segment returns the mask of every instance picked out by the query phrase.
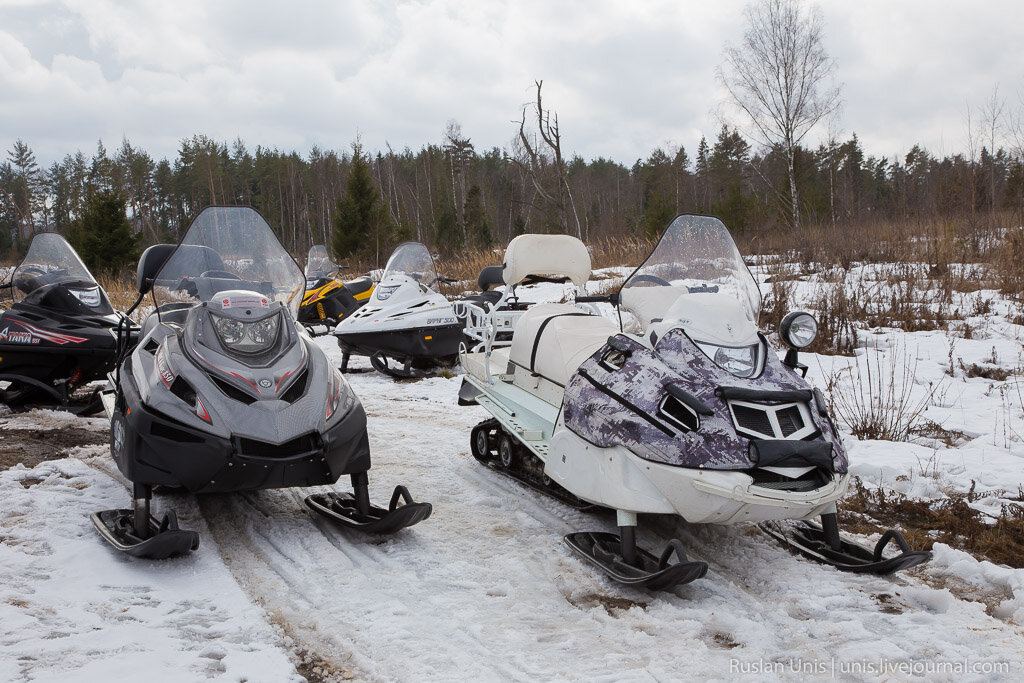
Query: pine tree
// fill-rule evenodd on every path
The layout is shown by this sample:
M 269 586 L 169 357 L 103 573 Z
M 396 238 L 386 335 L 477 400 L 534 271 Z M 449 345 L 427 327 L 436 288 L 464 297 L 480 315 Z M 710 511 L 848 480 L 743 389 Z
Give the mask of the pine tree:
M 369 165 L 360 145 L 356 142 L 343 197 L 339 202 L 333 224 L 332 248 L 335 259 L 340 260 L 351 257 L 361 257 L 372 258 L 379 262 L 381 253 L 386 257 L 390 250 L 395 231 L 387 214 L 380 202 L 378 191 L 373 182 Z
M 105 189 L 97 191 L 90 197 L 79 225 L 70 237 L 81 257 L 92 271 L 112 273 L 137 261 L 139 253 L 139 236 L 133 233 L 126 215 L 126 201 L 123 195 L 113 190 Z
M 481 249 L 490 247 L 493 241 L 492 233 L 483 204 L 481 187 L 475 184 L 468 190 L 463 214 L 470 243 L 474 246 Z

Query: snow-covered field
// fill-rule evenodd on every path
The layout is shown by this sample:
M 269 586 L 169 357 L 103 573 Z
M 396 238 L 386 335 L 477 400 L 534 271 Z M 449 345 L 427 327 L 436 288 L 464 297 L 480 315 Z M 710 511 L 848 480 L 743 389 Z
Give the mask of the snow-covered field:
M 306 489 L 230 495 L 157 495 L 155 507 L 174 506 L 184 527 L 199 531 L 202 545 L 192 556 L 160 562 L 134 560 L 108 548 L 90 526 L 91 511 L 128 505 L 128 490 L 103 445 L 72 449 L 61 459 L 0 472 L 0 680 L 281 681 L 311 679 L 403 680 L 699 680 L 703 679 L 1020 680 L 1024 675 L 1024 574 L 937 544 L 932 562 L 893 577 L 848 575 L 794 556 L 752 528 L 689 525 L 667 517 L 642 518 L 640 543 L 660 548 L 669 537 L 682 538 L 692 557 L 709 563 L 707 577 L 667 593 L 624 589 L 580 562 L 560 540 L 566 532 L 583 529 L 615 530 L 613 514 L 577 512 L 480 466 L 469 453 L 469 431 L 486 413 L 456 406 L 460 377 L 398 382 L 373 373 L 349 376 L 368 413 L 372 455 L 371 496 L 385 503 L 394 484 L 406 484 L 416 498 L 434 503 L 432 518 L 383 540 L 341 530 L 309 513 L 302 502 Z M 971 488 L 991 492 L 974 504 L 993 514 L 1024 482 L 1024 411 L 1016 374 L 1003 381 L 967 377 L 958 362 L 1020 368 L 1024 328 L 1008 322 L 1010 305 L 996 302 L 968 340 L 936 332 L 871 334 L 858 359 L 804 355 L 815 385 L 831 380 L 856 386 L 853 363 L 910 369 L 913 398 L 927 405 L 921 417 L 965 435 L 954 447 L 921 438 L 907 443 L 847 440 L 853 471 L 867 483 L 930 499 Z M 0 417 L 0 430 L 107 429 L 104 420 L 40 411 Z M 333 338 L 320 338 L 321 345 L 340 362 Z

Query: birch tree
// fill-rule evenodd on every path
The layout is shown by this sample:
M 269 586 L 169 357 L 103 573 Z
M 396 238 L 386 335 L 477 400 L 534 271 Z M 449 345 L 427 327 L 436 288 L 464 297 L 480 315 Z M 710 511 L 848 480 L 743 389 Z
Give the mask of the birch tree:
M 799 198 L 794 161 L 796 148 L 805 135 L 821 120 L 837 109 L 840 103 L 840 88 L 826 86 L 834 67 L 822 44 L 823 20 L 817 7 L 805 10 L 800 0 L 758 0 L 745 9 L 747 24 L 741 45 L 727 47 L 724 54 L 725 64 L 717 70 L 718 79 L 727 90 L 733 102 L 749 119 L 760 138 L 770 146 L 779 146 L 786 155 L 791 205 L 791 222 L 794 229 L 800 227 Z

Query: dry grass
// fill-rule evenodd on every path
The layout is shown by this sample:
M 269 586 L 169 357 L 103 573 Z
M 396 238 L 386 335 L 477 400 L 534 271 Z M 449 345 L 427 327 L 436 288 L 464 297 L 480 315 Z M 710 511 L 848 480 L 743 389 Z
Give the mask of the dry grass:
M 883 354 L 876 351 L 862 363 L 856 362 L 848 369 L 841 370 L 827 378 L 826 389 L 830 410 L 841 418 L 849 427 L 856 438 L 895 441 L 907 441 L 918 424 L 932 394 L 931 390 L 915 398 L 914 393 L 914 379 L 917 373 L 917 361 L 909 356 L 903 348 L 892 347 L 889 358 L 883 361 Z M 849 378 L 848 386 L 842 379 L 848 372 Z
M 1015 503 L 1003 503 L 999 516 L 994 517 L 971 507 L 970 503 L 987 496 L 997 495 L 1004 492 L 992 491 L 981 494 L 975 491 L 974 482 L 967 493 L 951 493 L 948 498 L 929 501 L 909 498 L 902 493 L 866 487 L 856 476 L 853 480 L 853 490 L 844 500 L 841 510 L 843 527 L 854 533 L 879 533 L 894 526 L 899 526 L 912 548 L 930 550 L 934 542 L 940 542 L 988 560 L 1016 568 L 1024 567 L 1024 507 Z

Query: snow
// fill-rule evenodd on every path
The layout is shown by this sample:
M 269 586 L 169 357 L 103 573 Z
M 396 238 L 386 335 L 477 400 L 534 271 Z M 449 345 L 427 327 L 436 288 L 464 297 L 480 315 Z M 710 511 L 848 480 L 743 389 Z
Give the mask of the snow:
M 640 544 L 656 550 L 674 536 L 710 568 L 705 578 L 666 593 L 628 589 L 604 578 L 569 552 L 561 536 L 577 529 L 614 531 L 614 514 L 577 512 L 478 465 L 469 453 L 469 429 L 487 416 L 481 408 L 456 406 L 460 376 L 397 382 L 372 372 L 348 375 L 368 414 L 373 467 L 369 473 L 371 498 L 385 504 L 396 483 L 435 506 L 431 518 L 391 537 L 377 538 L 341 530 L 307 510 L 301 499 L 323 487 L 202 496 L 157 493 L 155 511 L 173 507 L 183 527 L 200 532 L 201 546 L 191 556 L 159 562 L 131 559 L 107 547 L 91 527 L 90 512 L 129 505 L 129 490 L 103 445 L 71 449 L 60 459 L 0 472 L 0 679 L 41 681 L 110 679 L 264 681 L 353 678 L 359 680 L 794 680 L 835 678 L 861 680 L 1020 680 L 1024 639 L 1024 573 L 939 544 L 930 563 L 892 577 L 849 575 L 792 555 L 753 528 L 689 525 L 669 517 L 641 517 Z M 813 383 L 822 388 L 839 371 L 880 358 L 885 368 L 917 363 L 909 377 L 914 401 L 925 401 L 924 418 L 965 435 L 952 446 L 924 437 L 902 442 L 846 440 L 854 473 L 867 484 L 935 498 L 971 488 L 989 493 L 974 504 L 993 514 L 1019 491 L 1024 453 L 1024 408 L 1016 374 L 1003 381 L 965 376 L 957 361 L 1014 369 L 1022 363 L 1021 327 L 1009 323 L 1010 308 L 995 306 L 967 340 L 933 332 L 880 331 L 857 359 L 803 354 Z M 101 431 L 104 421 L 48 411 L 0 415 L 0 438 L 10 429 L 60 430 L 70 425 Z M 338 365 L 341 359 L 332 337 L 317 340 Z M 563 288 L 548 284 L 536 299 L 560 298 Z

